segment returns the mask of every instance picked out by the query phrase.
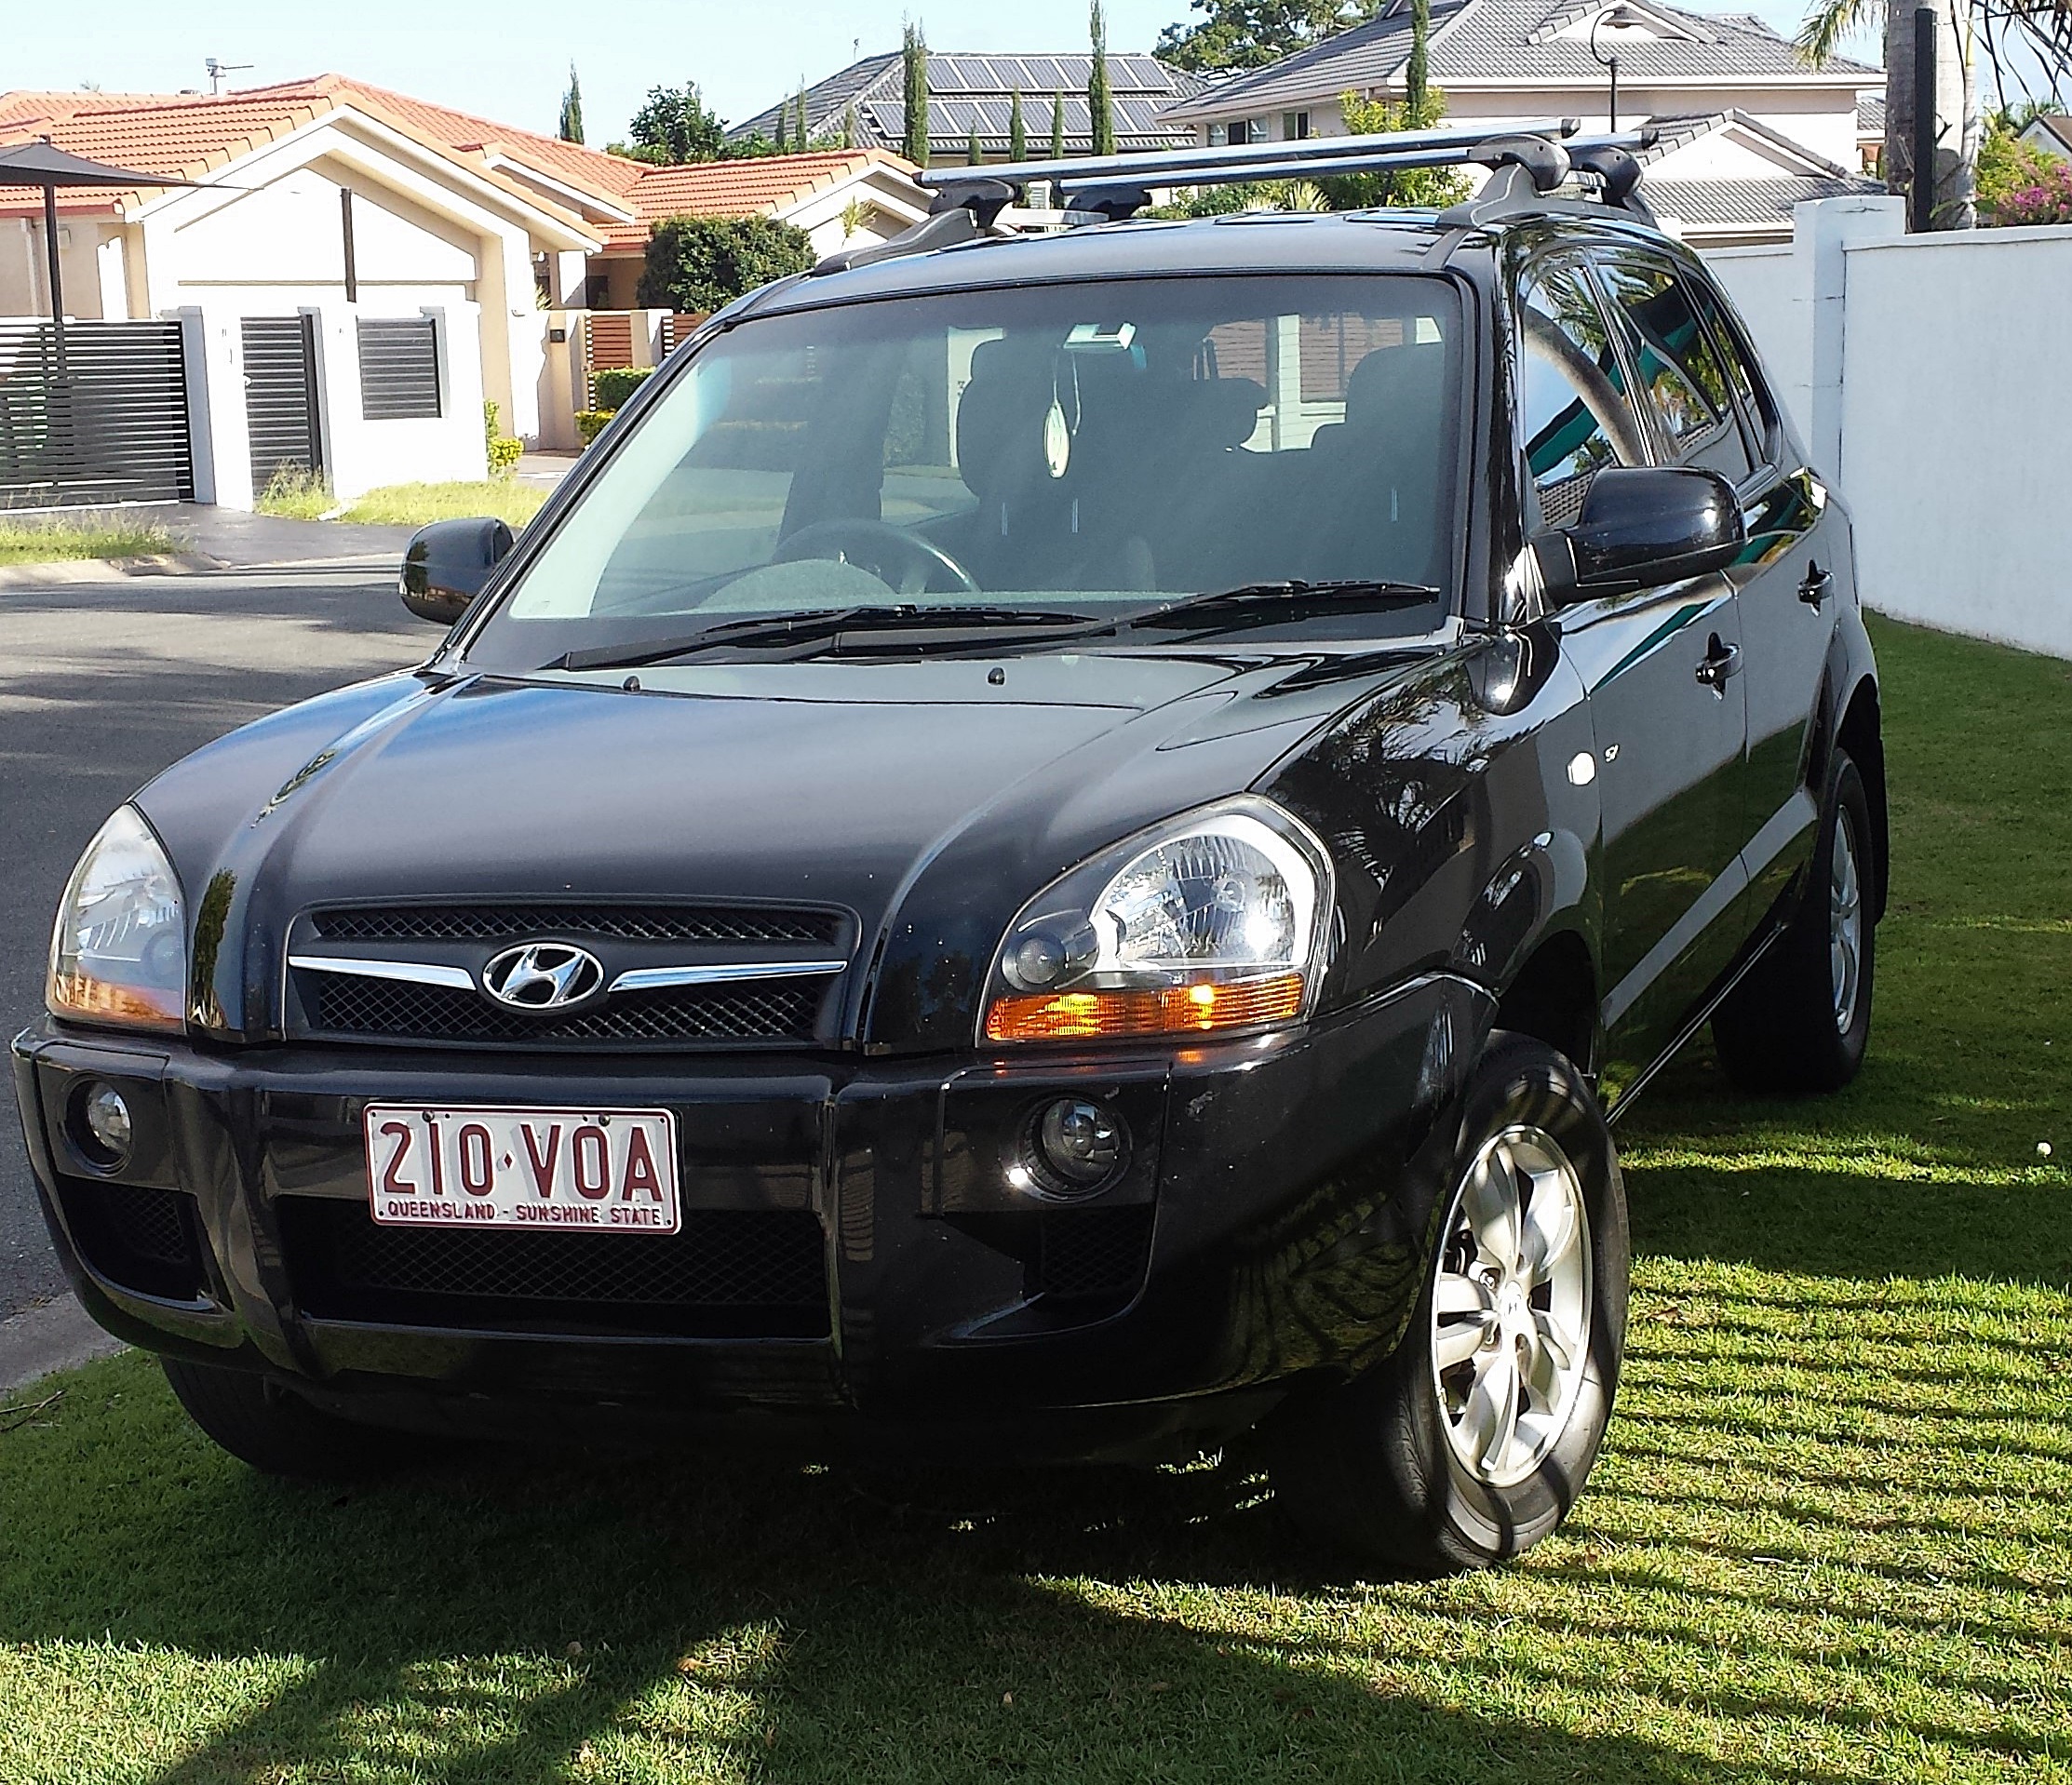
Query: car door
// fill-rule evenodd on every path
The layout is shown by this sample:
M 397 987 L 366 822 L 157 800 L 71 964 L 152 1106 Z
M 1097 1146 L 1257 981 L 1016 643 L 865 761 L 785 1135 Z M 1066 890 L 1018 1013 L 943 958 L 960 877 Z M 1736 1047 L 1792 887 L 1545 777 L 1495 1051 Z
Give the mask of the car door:
M 1717 574 L 1569 605 L 1555 615 L 1564 651 L 1587 686 L 1595 734 L 1604 905 L 1601 999 L 1607 1037 L 1606 1084 L 1613 1092 L 1658 1056 L 1733 952 L 1724 918 L 1743 888 L 1740 790 L 1745 738 L 1738 613 L 1731 584 Z M 1633 401 L 1637 370 L 1618 342 L 1587 264 L 1576 258 L 1552 258 L 1529 266 L 1519 287 L 1519 425 L 1529 533 L 1573 522 L 1597 469 L 1647 462 L 1660 454 L 1645 405 Z
M 1739 483 L 1750 548 L 1735 573 L 1742 619 L 1748 731 L 1744 862 L 1750 879 L 1752 918 L 1760 922 L 1810 857 L 1816 832 L 1819 789 L 1809 785 L 1809 758 L 1813 721 L 1843 589 L 1850 584 L 1846 522 L 1838 510 L 1830 510 L 1826 487 L 1798 453 L 1740 326 L 1708 279 L 1685 268 L 1679 273 L 1709 337 L 1750 445 L 1751 473 Z

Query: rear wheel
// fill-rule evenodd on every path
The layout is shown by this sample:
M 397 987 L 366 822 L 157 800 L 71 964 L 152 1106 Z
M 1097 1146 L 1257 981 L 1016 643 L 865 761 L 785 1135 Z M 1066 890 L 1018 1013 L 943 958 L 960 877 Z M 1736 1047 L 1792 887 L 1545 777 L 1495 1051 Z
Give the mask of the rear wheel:
M 1737 1086 L 1749 1092 L 1819 1093 L 1837 1090 L 1854 1079 L 1866 1053 L 1875 978 L 1875 931 L 1872 916 L 1876 865 L 1868 801 L 1860 773 L 1847 754 L 1837 750 L 1833 758 L 1806 895 L 1791 923 L 1714 1014 L 1714 1033 L 1721 1062 Z
M 196 1425 L 222 1448 L 262 1472 L 296 1478 L 330 1481 L 362 1479 L 400 1464 L 408 1455 L 408 1443 L 396 1433 L 350 1422 L 317 1409 L 288 1388 L 261 1375 L 163 1357 L 160 1361 L 172 1392 Z
M 1454 1167 L 1421 1298 L 1397 1349 L 1366 1374 L 1292 1411 L 1278 1432 L 1272 1476 L 1285 1509 L 1312 1537 L 1397 1571 L 1424 1575 L 1487 1565 L 1520 1553 L 1558 1526 L 1582 1487 L 1607 1428 L 1616 1385 L 1626 1315 L 1629 1244 L 1621 1178 L 1608 1133 L 1589 1085 L 1570 1060 L 1535 1040 L 1499 1034 L 1479 1066 L 1465 1100 Z

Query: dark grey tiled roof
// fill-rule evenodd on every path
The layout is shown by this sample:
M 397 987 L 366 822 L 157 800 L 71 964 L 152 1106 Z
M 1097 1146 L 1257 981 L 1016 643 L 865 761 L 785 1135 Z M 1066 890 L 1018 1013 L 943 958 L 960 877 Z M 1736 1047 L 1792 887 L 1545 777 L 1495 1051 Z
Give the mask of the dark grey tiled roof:
M 1605 76 L 1585 41 L 1557 39 L 1561 28 L 1595 10 L 1599 0 L 1462 0 L 1434 6 L 1429 52 L 1433 82 L 1529 80 L 1600 82 Z M 1343 90 L 1398 85 L 1410 40 L 1408 0 L 1393 0 L 1394 10 L 1173 106 L 1166 115 L 1177 123 L 1270 112 L 1284 105 L 1328 100 Z M 1699 15 L 1648 0 L 1623 0 L 1623 8 L 1676 34 L 1657 41 L 1625 41 L 1620 47 L 1621 79 L 1636 84 L 1663 79 L 1814 78 L 1791 44 L 1753 15 Z M 1837 58 L 1818 73 L 1875 76 L 1877 71 Z
M 1857 101 L 1857 127 L 1860 134 L 1883 136 L 1886 127 L 1886 101 L 1883 92 L 1867 92 L 1859 94 Z
M 1886 188 L 1877 181 L 1850 177 L 1791 176 L 1782 178 L 1741 181 L 1698 180 L 1648 180 L 1640 191 L 1657 214 L 1702 231 L 1765 229 L 1789 234 L 1794 206 L 1811 200 L 1863 195 L 1882 195 Z
M 1068 153 L 1088 151 L 1091 121 L 1084 93 L 1091 72 L 1091 56 L 1014 56 L 931 52 L 929 58 L 929 126 L 932 150 L 949 157 L 963 150 L 975 123 L 984 147 L 996 154 L 1007 149 L 1012 92 L 1019 87 L 1030 153 L 1048 149 L 1055 94 L 1064 92 Z M 897 148 L 905 136 L 901 58 L 896 53 L 868 58 L 806 89 L 809 137 L 840 137 L 849 107 L 856 110 L 861 143 Z M 1201 79 L 1141 53 L 1110 53 L 1108 67 L 1119 147 L 1126 149 L 1165 146 L 1185 141 L 1191 133 L 1162 121 L 1162 109 L 1202 89 Z M 731 127 L 729 140 L 775 136 L 778 105 Z

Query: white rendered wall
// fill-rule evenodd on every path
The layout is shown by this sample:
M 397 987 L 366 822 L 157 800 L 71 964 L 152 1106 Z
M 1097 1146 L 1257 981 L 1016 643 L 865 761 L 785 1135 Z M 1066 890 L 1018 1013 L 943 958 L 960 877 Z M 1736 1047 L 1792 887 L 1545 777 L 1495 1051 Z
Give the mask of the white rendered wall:
M 1860 593 L 1871 608 L 1917 623 L 2072 659 L 2072 576 L 2066 575 L 2067 497 L 2061 443 L 2072 407 L 2072 361 L 2066 320 L 2072 299 L 2072 226 L 1904 236 L 1901 201 L 1842 199 L 1798 207 L 1791 248 L 1722 250 L 1706 257 L 1750 327 L 1818 467 L 1833 478 L 1853 517 Z

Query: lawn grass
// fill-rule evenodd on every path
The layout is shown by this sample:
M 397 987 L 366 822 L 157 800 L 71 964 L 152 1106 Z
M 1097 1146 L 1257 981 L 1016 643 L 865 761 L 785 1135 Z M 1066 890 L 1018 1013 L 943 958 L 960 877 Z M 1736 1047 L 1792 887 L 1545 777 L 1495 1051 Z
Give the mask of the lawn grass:
M 258 512 L 300 519 L 333 519 L 352 523 L 420 526 L 437 519 L 494 517 L 520 530 L 543 505 L 550 490 L 509 478 L 406 483 L 377 488 L 342 505 L 322 479 L 284 468 L 257 498 Z
M 1881 624 L 1897 857 L 1870 1065 L 1849 1093 L 1812 1104 L 1740 1102 L 1702 1054 L 1669 1075 L 1621 1127 L 1639 1261 L 1627 1377 L 1606 1456 L 1567 1529 L 1512 1569 L 1438 1583 L 1350 1583 L 1320 1577 L 1242 1467 L 983 1483 L 576 1455 L 541 1463 L 500 1456 L 351 1493 L 269 1483 L 224 1458 L 186 1427 L 148 1362 L 124 1356 L 44 1385 L 63 1399 L 0 1437 L 0 1780 L 43 1782 L 800 1780 L 1612 1781 L 1619 1785 L 2072 1780 L 2072 666 Z
M 83 519 L 44 518 L 11 520 L 0 517 L 0 565 L 87 559 L 106 559 L 163 554 L 175 549 L 173 537 L 158 523 L 92 516 Z

